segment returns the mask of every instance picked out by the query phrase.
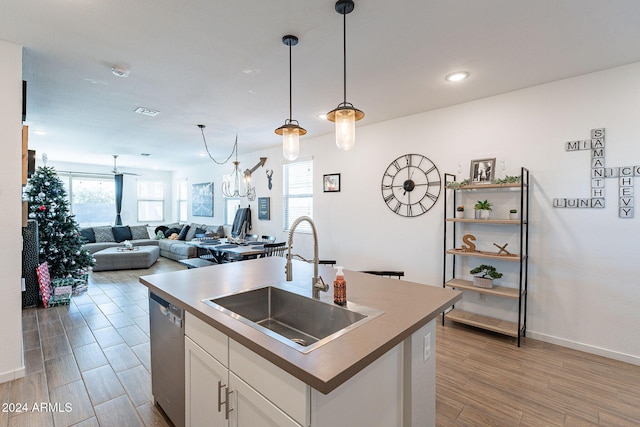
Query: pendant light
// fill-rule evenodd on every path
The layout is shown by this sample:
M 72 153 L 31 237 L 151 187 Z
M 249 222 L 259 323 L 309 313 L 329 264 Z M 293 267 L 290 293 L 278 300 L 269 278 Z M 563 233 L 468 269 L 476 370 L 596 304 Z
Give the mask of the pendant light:
M 338 0 L 335 5 L 335 10 L 339 13 L 343 15 L 343 26 L 344 30 L 343 41 L 343 60 L 344 66 L 343 70 L 344 96 L 344 101 L 327 114 L 327 119 L 335 123 L 336 139 L 336 144 L 339 149 L 344 151 L 349 150 L 355 145 L 355 122 L 364 118 L 364 113 L 346 101 L 346 15 L 350 13 L 354 10 L 354 2 L 351 0 Z
M 298 157 L 299 151 L 299 137 L 306 134 L 306 130 L 299 126 L 298 120 L 292 120 L 292 63 L 291 56 L 292 46 L 298 45 L 298 37 L 291 35 L 287 35 L 282 38 L 283 43 L 289 47 L 289 119 L 285 119 L 285 124 L 275 130 L 275 133 L 283 137 L 283 156 L 288 160 L 294 160 Z

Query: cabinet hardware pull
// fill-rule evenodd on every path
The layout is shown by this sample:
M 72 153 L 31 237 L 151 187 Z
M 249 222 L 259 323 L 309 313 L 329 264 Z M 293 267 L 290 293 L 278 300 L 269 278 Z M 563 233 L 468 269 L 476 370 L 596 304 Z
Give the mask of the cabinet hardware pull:
M 221 412 L 223 403 L 221 399 L 221 391 L 223 387 L 226 388 L 226 385 L 222 384 L 222 382 L 220 381 L 218 381 L 218 412 Z
M 225 387 L 225 420 L 229 420 L 229 413 L 234 410 L 230 407 L 230 402 L 229 397 L 231 393 L 233 393 L 234 392 L 229 390 L 229 387 Z

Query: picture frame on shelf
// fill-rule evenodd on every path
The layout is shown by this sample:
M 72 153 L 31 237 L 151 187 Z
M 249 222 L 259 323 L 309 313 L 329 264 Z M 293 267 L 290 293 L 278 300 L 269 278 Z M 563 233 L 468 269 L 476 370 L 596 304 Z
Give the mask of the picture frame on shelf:
M 490 184 L 494 178 L 495 174 L 495 170 L 496 158 L 489 158 L 485 159 L 471 160 L 470 171 L 470 184 L 475 185 Z
M 341 186 L 341 173 L 335 173 L 333 174 L 327 174 L 323 175 L 323 192 L 340 192 Z

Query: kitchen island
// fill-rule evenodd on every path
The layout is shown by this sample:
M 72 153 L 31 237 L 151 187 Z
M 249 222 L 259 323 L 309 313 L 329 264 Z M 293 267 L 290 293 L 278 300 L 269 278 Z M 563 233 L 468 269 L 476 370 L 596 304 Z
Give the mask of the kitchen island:
M 297 293 L 310 297 L 313 266 L 303 262 L 293 262 L 293 282 L 285 282 L 285 259 L 278 257 L 267 258 L 140 277 L 140 281 L 153 293 L 186 311 L 187 373 L 187 400 L 201 399 L 188 379 L 190 371 L 195 382 L 203 375 L 192 375 L 201 362 L 189 364 L 198 357 L 208 357 L 229 372 L 221 372 L 216 398 L 212 397 L 211 412 L 226 405 L 224 418 L 231 418 L 232 425 L 250 425 L 248 420 L 243 424 L 239 406 L 267 409 L 259 405 L 244 403 L 242 390 L 255 391 L 274 405 L 276 415 L 290 417 L 294 425 L 328 426 L 347 425 L 376 425 L 429 426 L 435 424 L 435 317 L 462 297 L 460 292 L 346 270 L 347 300 L 379 310 L 385 313 L 305 354 L 201 301 L 266 285 L 295 287 Z M 334 270 L 327 266 L 320 266 L 320 274 L 328 284 L 333 282 Z M 197 425 L 192 409 L 192 401 L 187 401 L 187 425 Z M 322 301 L 333 303 L 332 285 L 329 292 L 319 294 Z M 218 343 L 209 345 L 210 338 Z M 278 391 L 280 379 L 283 389 Z M 221 389 L 227 394 L 221 397 Z

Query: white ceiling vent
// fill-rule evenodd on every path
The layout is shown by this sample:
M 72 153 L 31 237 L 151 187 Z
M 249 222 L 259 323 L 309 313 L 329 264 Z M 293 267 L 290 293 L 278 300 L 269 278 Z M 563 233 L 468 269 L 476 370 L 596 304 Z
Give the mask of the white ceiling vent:
M 160 113 L 159 111 L 144 107 L 139 107 L 135 109 L 134 112 L 141 114 L 150 116 L 154 117 L 158 115 Z

